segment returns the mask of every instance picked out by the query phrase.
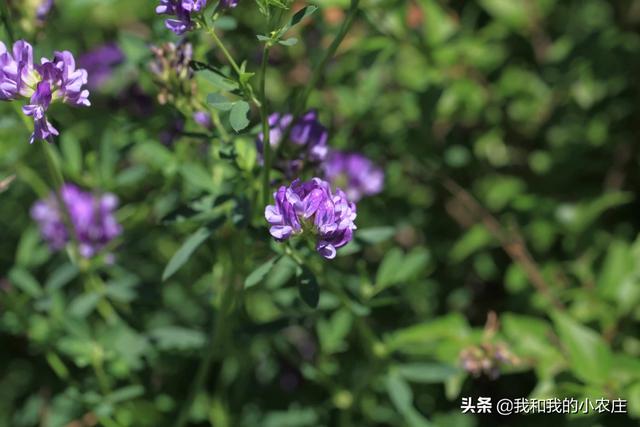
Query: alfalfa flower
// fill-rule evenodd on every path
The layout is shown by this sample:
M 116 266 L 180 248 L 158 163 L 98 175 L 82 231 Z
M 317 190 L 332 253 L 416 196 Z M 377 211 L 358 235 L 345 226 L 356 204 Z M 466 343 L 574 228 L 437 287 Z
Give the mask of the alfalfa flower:
M 283 171 L 288 176 L 294 176 L 300 171 L 306 162 L 318 163 L 324 160 L 328 152 L 328 130 L 319 120 L 316 110 L 310 110 L 296 120 L 291 114 L 272 113 L 267 120 L 270 128 L 269 137 L 270 146 L 275 150 L 282 149 L 288 160 L 284 160 L 274 166 Z M 259 154 L 263 153 L 263 134 L 259 133 L 256 144 Z M 283 139 L 288 136 L 287 141 Z
M 332 150 L 322 164 L 322 168 L 325 178 L 335 187 L 339 187 L 343 188 L 349 199 L 357 202 L 365 196 L 369 196 L 377 194 L 381 192 L 384 186 L 384 171 L 373 163 L 369 158 L 359 153 L 349 153 Z
M 31 209 L 31 216 L 38 223 L 42 237 L 54 250 L 62 250 L 75 234 L 78 240 L 80 255 L 86 258 L 92 257 L 105 247 L 108 243 L 121 234 L 122 229 L 113 215 L 119 201 L 113 194 L 107 193 L 99 195 L 84 191 L 72 184 L 65 184 L 60 191 L 60 197 L 66 207 L 73 230 L 71 233 L 66 227 L 63 208 L 59 205 L 58 198 L 53 194 L 46 198 L 36 202 Z
M 170 42 L 157 46 L 151 46 L 151 50 L 154 55 L 154 60 L 148 65 L 154 76 L 154 79 L 160 90 L 158 96 L 159 104 L 174 103 L 179 99 L 189 100 L 193 98 L 196 92 L 196 83 L 193 79 L 193 71 L 190 67 L 190 63 L 193 57 L 193 48 L 191 44 L 187 42 L 182 42 L 175 44 Z
M 202 11 L 206 6 L 208 0 L 160 0 L 160 5 L 156 6 L 156 14 L 169 15 L 174 17 L 166 20 L 165 22 L 165 26 L 176 34 L 181 35 L 193 28 L 192 13 L 196 13 Z
M 88 83 L 88 87 L 92 89 L 97 89 L 103 86 L 112 76 L 115 68 L 125 60 L 125 56 L 121 48 L 115 43 L 111 42 L 99 46 L 79 56 L 78 62 L 81 67 L 87 70 L 89 76 Z
M 89 91 L 83 88 L 87 81 L 87 72 L 83 69 L 76 69 L 74 57 L 69 51 L 55 52 L 52 60 L 43 57 L 38 65 L 33 63 L 33 47 L 25 41 L 21 40 L 14 44 L 12 52 L 7 51 L 6 46 L 0 41 L 0 100 L 11 101 L 23 98 L 29 98 L 29 103 L 23 107 L 24 114 L 34 119 L 34 131 L 30 139 L 31 144 L 37 139 L 50 140 L 53 135 L 58 135 L 58 132 L 47 119 L 46 113 L 50 104 L 57 101 L 76 106 L 89 106 Z
M 275 204 L 265 207 L 265 217 L 270 225 L 270 233 L 277 241 L 284 241 L 296 235 L 303 235 L 314 240 L 316 250 L 324 257 L 328 259 L 334 259 L 338 249 L 346 245 L 353 237 L 353 232 L 356 228 L 354 221 L 356 217 L 356 205 L 349 201 L 345 193 L 338 188 L 334 194 L 331 190 L 329 183 L 319 178 L 314 178 L 309 181 L 303 182 L 298 179 L 292 182 L 290 186 L 281 186 L 274 194 Z

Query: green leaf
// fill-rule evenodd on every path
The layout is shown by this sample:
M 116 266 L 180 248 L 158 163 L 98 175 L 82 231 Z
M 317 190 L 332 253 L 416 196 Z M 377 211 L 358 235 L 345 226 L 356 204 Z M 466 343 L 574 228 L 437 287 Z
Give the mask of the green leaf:
M 351 329 L 354 317 L 348 309 L 343 308 L 335 312 L 329 320 L 319 319 L 317 326 L 318 337 L 324 354 L 330 354 L 346 350 L 348 345 L 345 340 Z
M 177 270 L 181 268 L 184 263 L 187 262 L 192 253 L 210 236 L 211 232 L 203 226 L 190 236 L 173 256 L 165 268 L 162 276 L 162 280 L 165 281 L 174 274 Z
M 307 6 L 301 9 L 292 16 L 290 20 L 283 29 L 282 34 L 294 26 L 300 23 L 303 19 L 312 14 L 317 10 L 316 6 L 310 5 L 312 6 Z
M 316 278 L 312 271 L 306 267 L 303 267 L 299 269 L 297 277 L 299 294 L 303 301 L 311 308 L 316 308 L 319 302 L 319 286 Z
M 11 283 L 16 287 L 30 296 L 36 298 L 42 295 L 42 290 L 37 280 L 26 270 L 19 267 L 14 267 L 9 273 L 8 277 Z
M 197 77 L 201 78 L 205 84 L 207 84 L 211 87 L 227 92 L 235 90 L 239 87 L 237 82 L 221 74 L 219 71 L 208 68 L 203 68 L 197 73 Z M 205 63 L 203 67 L 208 67 Z M 192 66 L 194 63 L 192 61 Z M 201 65 L 203 64 L 197 63 Z
M 79 272 L 78 268 L 72 264 L 68 263 L 62 265 L 58 268 L 50 275 L 45 284 L 45 289 L 48 291 L 54 291 L 59 289 L 63 287 L 67 284 L 77 276 Z
M 401 266 L 403 259 L 403 253 L 401 249 L 397 248 L 392 248 L 384 257 L 378 268 L 376 276 L 376 286 L 382 288 L 389 286 L 391 284 L 395 283 L 397 275 Z
M 420 323 L 397 330 L 387 337 L 387 344 L 391 350 L 406 350 L 411 351 L 421 346 L 428 346 L 433 349 L 441 340 L 447 340 L 464 341 L 469 335 L 471 331 L 466 319 L 461 315 L 457 313 L 453 313 L 427 322 Z
M 235 103 L 236 102 L 230 101 L 226 97 L 221 94 L 217 93 L 210 93 L 207 97 L 207 103 L 211 105 L 214 108 L 221 111 L 227 111 L 231 110 Z
M 404 413 L 412 409 L 413 403 L 413 393 L 408 383 L 396 372 L 390 372 L 386 378 L 386 387 L 390 398 L 396 408 L 400 413 Z
M 98 293 L 94 292 L 84 293 L 75 298 L 74 299 L 69 306 L 68 311 L 71 316 L 83 319 L 87 317 L 95 308 L 102 297 L 102 295 Z
M 454 263 L 458 263 L 466 259 L 467 257 L 483 248 L 488 246 L 495 240 L 483 224 L 479 224 L 474 226 L 465 233 L 463 237 L 458 240 L 450 252 L 450 257 Z
M 219 29 L 225 31 L 231 31 L 237 28 L 237 20 L 231 16 L 225 15 L 227 16 L 221 16 L 216 19 L 215 24 L 216 29 Z
M 276 289 L 281 287 L 288 283 L 295 275 L 298 267 L 297 263 L 289 256 L 284 256 L 277 261 L 265 280 L 266 287 L 269 289 Z
M 386 388 L 390 399 L 398 411 L 404 418 L 408 425 L 412 427 L 428 427 L 432 424 L 417 411 L 413 404 L 413 393 L 408 383 L 396 372 L 393 370 L 386 376 Z
M 298 39 L 294 37 L 289 38 L 284 40 L 280 40 L 278 43 L 285 46 L 293 46 L 297 44 L 298 43 Z
M 166 326 L 154 329 L 150 332 L 150 336 L 157 341 L 158 347 L 164 350 L 190 350 L 199 349 L 203 347 L 206 341 L 205 335 L 200 331 L 177 326 Z
M 525 1 L 521 0 L 481 0 L 480 4 L 487 12 L 498 20 L 503 22 L 514 29 L 520 29 L 524 28 L 531 17 L 527 10 Z
M 409 254 L 405 255 L 399 248 L 395 248 L 389 251 L 383 259 L 378 269 L 376 277 L 376 293 L 392 285 L 405 282 L 413 279 L 419 276 L 428 265 L 430 258 L 429 252 L 424 248 L 419 247 L 413 249 Z
M 401 269 L 398 276 L 398 280 L 399 282 L 411 280 L 419 276 L 426 268 L 431 258 L 429 251 L 425 248 L 421 247 L 416 247 L 404 257 Z
M 216 190 L 213 180 L 212 174 L 203 166 L 199 163 L 193 162 L 183 164 L 180 168 L 180 173 L 185 179 L 188 182 L 195 187 L 205 191 L 212 192 Z
M 270 271 L 279 257 L 274 257 L 261 265 L 249 274 L 245 280 L 244 286 L 246 290 L 247 289 L 259 284 Z
M 601 336 L 591 329 L 582 325 L 567 315 L 562 313 L 557 312 L 551 315 L 561 341 L 568 351 L 569 365 L 575 376 L 588 384 L 603 384 L 608 380 L 612 362 L 612 355 L 607 343 L 603 340 Z
M 64 161 L 63 164 L 65 169 L 69 171 L 71 174 L 76 175 L 82 171 L 82 151 L 78 140 L 73 133 L 65 132 L 60 139 L 60 145 Z
M 408 363 L 395 367 L 396 371 L 404 378 L 409 381 L 421 383 L 442 383 L 457 375 L 462 371 L 458 368 L 447 364 L 437 363 Z
M 395 235 L 395 227 L 371 227 L 373 228 L 358 229 L 355 235 L 356 239 L 369 244 L 375 244 L 380 243 L 387 240 L 391 238 Z
M 232 127 L 236 132 L 238 132 L 246 128 L 250 123 L 246 115 L 250 112 L 250 107 L 248 103 L 244 101 L 239 101 L 232 106 L 229 119 Z
M 235 147 L 237 155 L 236 162 L 241 169 L 247 171 L 252 171 L 256 163 L 257 157 L 256 143 L 246 138 L 236 138 L 234 142 Z
M 105 397 L 105 401 L 109 403 L 115 403 L 132 400 L 138 397 L 143 395 L 145 390 L 142 385 L 137 384 L 123 387 L 112 392 Z

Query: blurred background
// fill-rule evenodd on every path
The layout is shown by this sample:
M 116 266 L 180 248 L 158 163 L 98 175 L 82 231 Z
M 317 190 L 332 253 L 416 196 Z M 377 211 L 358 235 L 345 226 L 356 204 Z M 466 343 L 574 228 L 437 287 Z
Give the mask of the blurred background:
M 308 253 L 309 263 L 319 269 L 319 306 L 310 308 L 295 283 L 295 262 L 283 256 L 256 273 L 275 254 L 258 195 L 261 166 L 254 146 L 260 115 L 249 111 L 250 127 L 234 133 L 220 114 L 232 140 L 220 143 L 217 131 L 205 129 L 189 115 L 189 107 L 170 100 L 173 87 L 149 65 L 158 57 L 150 47 L 179 40 L 153 11 L 157 2 L 137 0 L 55 0 L 43 14 L 42 2 L 9 0 L 4 6 L 16 36 L 33 43 L 36 59 L 66 48 L 89 73 L 92 108 L 51 107 L 50 119 L 61 132 L 55 151 L 65 179 L 93 192 L 110 192 L 120 199 L 116 217 L 124 230 L 111 247 L 114 259 L 81 268 L 43 241 L 29 211 L 35 202 L 50 193 L 45 158 L 11 103 L 0 103 L 0 426 L 162 426 L 166 425 L 299 427 L 332 426 L 637 426 L 640 415 L 640 223 L 638 132 L 640 128 L 640 0 L 361 0 L 354 23 L 308 99 L 329 131 L 330 146 L 364 154 L 385 171 L 384 190 L 359 202 L 356 238 L 331 262 Z M 318 11 L 291 31 L 299 43 L 272 48 L 267 75 L 267 94 L 272 110 L 286 113 L 346 19 L 351 1 L 317 0 Z M 551 414 L 461 414 L 462 397 L 517 398 L 625 399 L 627 413 Z M 242 0 L 215 25 L 228 50 L 254 72 L 259 69 L 264 21 L 254 0 Z M 204 103 L 209 93 L 233 89 L 229 82 L 192 65 L 185 98 Z M 185 36 L 193 46 L 193 60 L 229 70 L 223 56 L 203 30 Z M 185 241 L 206 223 L 211 236 L 185 251 Z M 222 290 L 231 285 L 243 289 L 231 300 L 223 299 Z M 289 9 L 295 11 L 308 4 L 297 0 Z M 3 27 L 1 41 L 11 45 Z M 231 306 L 234 315 L 220 317 Z

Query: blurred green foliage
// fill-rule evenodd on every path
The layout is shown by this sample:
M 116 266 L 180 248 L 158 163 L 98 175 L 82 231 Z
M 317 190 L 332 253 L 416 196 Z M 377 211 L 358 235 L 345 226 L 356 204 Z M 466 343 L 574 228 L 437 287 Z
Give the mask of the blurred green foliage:
M 260 203 L 260 170 L 254 146 L 258 113 L 242 106 L 223 121 L 240 130 L 247 111 L 252 125 L 223 144 L 216 138 L 198 136 L 199 128 L 187 118 L 184 135 L 167 147 L 159 137 L 180 118 L 180 110 L 156 104 L 148 45 L 176 39 L 153 12 L 155 2 L 123 0 L 57 0 L 53 13 L 43 24 L 34 22 L 31 3 L 10 2 L 18 34 L 33 43 L 38 54 L 66 48 L 78 54 L 106 41 L 116 40 L 128 58 L 103 87 L 93 92 L 90 110 L 54 109 L 53 118 L 62 130 L 56 150 L 65 178 L 85 187 L 113 192 L 121 199 L 117 216 L 126 231 L 117 243 L 114 265 L 75 266 L 64 253 L 49 252 L 28 213 L 33 201 L 49 193 L 44 157 L 9 104 L 0 104 L 0 179 L 16 177 L 0 194 L 0 426 L 172 426 L 186 404 L 191 425 L 290 427 L 319 426 L 577 426 L 633 426 L 640 417 L 640 249 L 637 190 L 640 186 L 638 136 L 640 121 L 640 0 L 363 0 L 351 29 L 308 100 L 330 129 L 332 147 L 364 152 L 386 169 L 385 192 L 359 203 L 356 239 L 330 263 L 308 252 L 302 255 L 315 275 L 301 268 L 269 238 Z M 273 46 L 267 77 L 267 95 L 275 111 L 289 110 L 343 22 L 349 1 L 318 1 L 319 10 L 290 33 L 300 40 L 294 46 Z M 462 415 L 459 400 L 464 396 L 627 399 L 629 415 Z M 255 72 L 259 68 L 262 19 L 254 2 L 245 0 L 225 18 L 224 43 Z M 499 363 L 500 377 L 468 374 L 460 354 L 501 345 L 509 351 L 511 363 Z M 231 91 L 238 83 L 205 70 L 195 73 L 201 98 Z M 223 57 L 203 31 L 190 34 L 198 61 L 214 63 L 230 76 Z

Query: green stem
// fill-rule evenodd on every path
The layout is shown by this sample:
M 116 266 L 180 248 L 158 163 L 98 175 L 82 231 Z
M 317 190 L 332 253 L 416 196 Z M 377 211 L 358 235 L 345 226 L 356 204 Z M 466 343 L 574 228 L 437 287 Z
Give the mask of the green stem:
M 70 213 L 68 207 L 62 198 L 61 191 L 64 184 L 64 179 L 55 155 L 52 148 L 47 141 L 37 141 L 42 147 L 49 174 L 53 184 L 52 189 L 57 202 L 61 208 L 63 221 L 67 230 L 70 230 L 72 244 L 71 249 L 71 261 L 77 264 L 78 246 L 78 240 L 75 228 L 73 226 Z M 13 103 L 16 112 L 23 122 L 27 130 L 31 131 L 33 125 L 28 117 L 22 113 L 19 103 Z
M 10 44 L 13 45 L 15 41 L 15 37 L 11 23 L 11 18 L 9 14 L 8 6 L 6 1 L 2 1 L 0 4 L 0 13 Z
M 242 77 L 243 72 L 226 47 L 220 38 L 216 34 L 214 29 L 209 26 L 206 22 L 206 20 L 203 20 L 206 32 L 210 35 L 214 42 L 221 51 L 230 65 L 238 76 L 238 81 L 244 94 L 246 98 L 252 102 L 260 109 L 260 102 L 256 99 L 250 86 L 243 82 Z
M 270 142 L 270 130 L 268 120 L 268 110 L 265 86 L 266 88 L 266 75 L 270 45 L 267 43 L 264 48 L 261 67 L 260 88 L 261 107 L 260 111 L 262 124 L 263 144 L 264 161 L 263 170 L 263 202 L 266 206 L 269 202 L 270 194 L 270 182 L 271 156 L 272 152 Z
M 225 142 L 229 142 L 230 138 L 228 133 L 224 127 L 220 119 L 219 113 L 217 111 L 210 109 L 210 113 L 212 118 L 212 120 L 215 126 L 218 130 L 223 141 Z
M 294 110 L 294 116 L 298 116 L 305 108 L 311 92 L 314 89 L 320 78 L 324 73 L 327 63 L 335 54 L 335 53 L 353 24 L 354 19 L 358 12 L 359 0 L 351 0 L 351 4 L 346 17 L 338 33 L 324 55 L 319 63 L 315 68 L 312 75 L 301 96 L 299 101 Z

